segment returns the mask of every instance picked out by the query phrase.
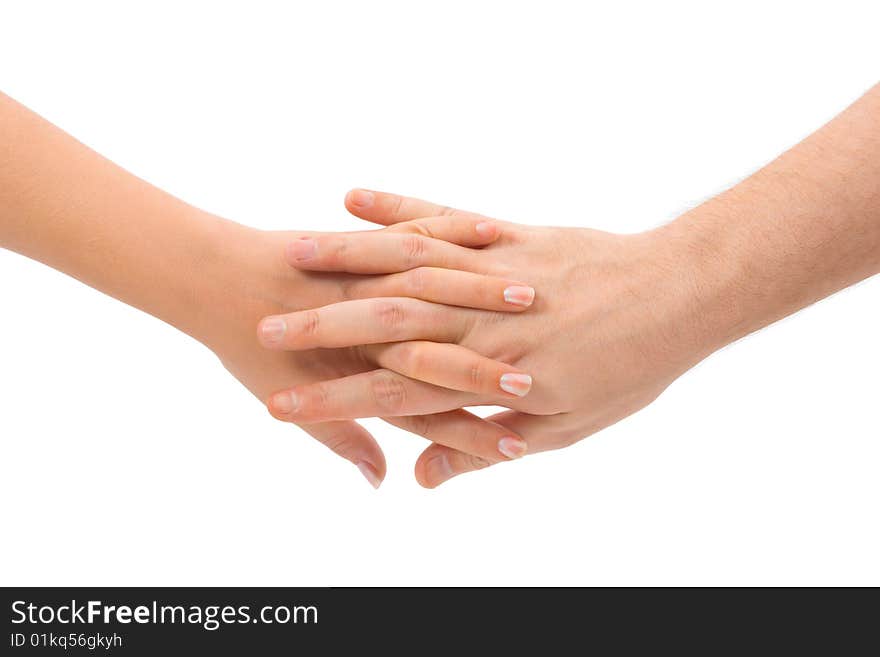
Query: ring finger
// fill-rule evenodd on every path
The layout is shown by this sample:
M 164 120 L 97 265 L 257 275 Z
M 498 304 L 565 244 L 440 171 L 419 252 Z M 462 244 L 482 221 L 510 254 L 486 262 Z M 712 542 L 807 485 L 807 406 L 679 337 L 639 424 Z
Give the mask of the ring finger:
M 409 415 L 420 415 L 447 411 L 465 406 L 487 403 L 476 395 L 442 388 L 415 380 L 385 369 L 371 371 L 328 381 L 300 386 L 272 395 L 266 403 L 270 413 L 277 419 L 299 424 L 361 418 Z
M 487 358 L 459 345 L 424 341 L 410 341 L 397 343 L 367 346 L 362 350 L 371 360 L 381 366 L 410 378 L 446 388 L 480 395 L 488 399 L 500 397 L 499 403 L 527 395 L 532 385 L 532 377 L 513 366 Z
M 345 293 L 349 298 L 358 299 L 378 297 L 411 297 L 445 305 L 511 312 L 521 312 L 533 304 L 535 296 L 534 288 L 513 280 L 448 269 L 429 267 L 419 267 L 408 271 L 384 276 L 357 278 L 345 284 Z

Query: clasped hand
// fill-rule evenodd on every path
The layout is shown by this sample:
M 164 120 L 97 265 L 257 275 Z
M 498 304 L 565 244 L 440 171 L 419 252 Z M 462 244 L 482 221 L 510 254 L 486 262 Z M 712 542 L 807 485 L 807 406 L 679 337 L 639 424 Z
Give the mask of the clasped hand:
M 275 418 L 297 424 L 356 465 L 375 487 L 385 476 L 385 461 L 377 442 L 353 419 L 376 416 L 432 441 L 416 462 L 416 478 L 423 486 L 434 487 L 454 476 L 524 455 L 567 446 L 646 406 L 712 347 L 681 326 L 699 326 L 699 317 L 684 323 L 697 291 L 684 271 L 685 249 L 664 229 L 625 237 L 586 229 L 528 227 L 385 193 L 355 190 L 346 197 L 346 207 L 357 217 L 388 226 L 376 231 L 336 234 L 264 233 L 268 249 L 273 249 L 279 292 L 256 303 L 265 315 L 257 327 L 259 346 L 250 344 L 215 348 L 229 370 L 263 400 Z M 485 404 L 510 409 L 483 419 L 464 409 Z M 292 290 L 311 290 L 298 296 Z

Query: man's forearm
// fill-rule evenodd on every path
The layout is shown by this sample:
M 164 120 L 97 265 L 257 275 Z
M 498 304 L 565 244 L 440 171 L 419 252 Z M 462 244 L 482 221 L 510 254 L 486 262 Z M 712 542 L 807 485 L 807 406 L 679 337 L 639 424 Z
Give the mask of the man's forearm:
M 218 232 L 225 229 L 227 222 L 193 208 L 121 169 L 8 97 L 0 94 L 0 245 L 47 264 L 121 300 L 158 317 L 191 334 L 200 335 L 206 331 L 200 309 L 213 299 L 200 298 L 209 294 L 208 277 L 219 271 Z
M 683 247 L 696 264 L 691 283 L 701 306 L 701 318 L 710 336 L 706 350 L 713 350 L 880 271 L 880 85 L 817 132 L 743 182 L 678 219 L 666 228 Z

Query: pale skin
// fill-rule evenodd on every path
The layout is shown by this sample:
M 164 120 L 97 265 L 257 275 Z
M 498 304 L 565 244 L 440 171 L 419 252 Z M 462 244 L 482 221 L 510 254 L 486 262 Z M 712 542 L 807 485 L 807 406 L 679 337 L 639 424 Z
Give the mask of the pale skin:
M 395 390 L 381 405 L 369 401 L 370 375 L 361 374 L 282 390 L 270 398 L 270 411 L 280 419 L 305 423 L 380 415 L 433 441 L 416 462 L 416 479 L 431 488 L 456 475 L 499 463 L 499 440 L 516 446 L 517 455 L 565 447 L 647 406 L 680 375 L 719 348 L 850 285 L 880 272 L 880 85 L 824 127 L 743 182 L 665 226 L 636 235 L 617 235 L 585 229 L 539 228 L 500 222 L 502 237 L 482 250 L 466 252 L 460 267 L 480 275 L 525 278 L 539 291 L 530 312 L 514 315 L 386 299 L 383 313 L 365 312 L 373 301 L 352 301 L 271 318 L 292 327 L 281 341 L 263 340 L 268 348 L 293 350 L 350 345 L 398 372 L 388 375 L 387 385 Z M 483 390 L 481 371 L 467 372 L 474 390 L 439 390 L 415 379 L 436 368 L 438 342 L 451 342 L 531 374 L 534 382 L 527 397 L 501 400 L 496 390 Z M 374 241 L 369 250 L 339 243 L 352 237 L 315 236 L 306 257 L 290 261 L 299 270 L 386 273 L 408 269 L 399 262 L 373 256 L 385 250 Z M 479 215 L 445 209 L 421 200 L 362 190 L 348 195 L 347 208 L 362 219 L 388 225 L 443 213 L 464 221 L 483 220 Z M 485 422 L 458 408 L 495 403 L 510 408 Z M 435 266 L 429 258 L 421 258 L 418 266 Z
M 367 245 L 379 234 L 400 253 L 430 259 L 449 268 L 423 269 L 416 274 L 380 278 L 298 271 L 285 262 L 285 249 L 309 233 L 258 231 L 196 209 L 121 169 L 13 100 L 0 93 L 0 245 L 44 263 L 171 324 L 213 349 L 227 369 L 262 401 L 279 388 L 376 370 L 381 366 L 360 350 L 345 348 L 308 353 L 269 351 L 260 345 L 256 327 L 261 317 L 368 296 L 417 297 L 423 303 L 469 305 L 501 313 L 521 313 L 530 307 L 536 292 L 519 278 L 491 277 L 467 273 L 462 266 L 471 250 L 498 239 L 498 225 L 485 219 L 456 220 L 442 214 L 361 235 Z M 371 484 L 378 487 L 387 472 L 383 453 L 371 435 L 353 420 L 338 420 L 303 427 L 313 436 L 356 465 Z M 523 376 L 519 368 L 446 344 L 446 361 L 467 369 L 482 368 L 493 373 L 500 398 L 517 396 L 502 389 L 502 376 Z M 427 378 L 454 387 L 460 384 L 446 366 L 424 373 Z M 382 399 L 389 370 L 381 369 L 374 374 L 373 399 Z

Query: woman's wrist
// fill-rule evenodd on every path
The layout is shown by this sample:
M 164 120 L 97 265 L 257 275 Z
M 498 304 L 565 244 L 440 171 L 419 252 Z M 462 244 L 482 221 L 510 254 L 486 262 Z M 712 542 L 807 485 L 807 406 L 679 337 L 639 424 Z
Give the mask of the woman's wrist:
M 283 259 L 285 234 L 261 231 L 197 210 L 187 231 L 193 238 L 189 245 L 188 265 L 182 269 L 176 288 L 169 291 L 170 318 L 162 318 L 218 353 L 225 352 L 243 340 L 255 340 L 257 322 L 264 316 L 288 310 L 301 295 L 304 276 L 286 265 Z
M 190 207 L 180 218 L 170 237 L 173 246 L 159 247 L 178 251 L 166 265 L 166 283 L 158 302 L 143 309 L 210 347 L 213 325 L 218 321 L 217 314 L 222 306 L 222 295 L 221 290 L 226 278 L 226 270 L 223 265 L 223 247 L 225 236 L 231 228 L 226 220 Z

